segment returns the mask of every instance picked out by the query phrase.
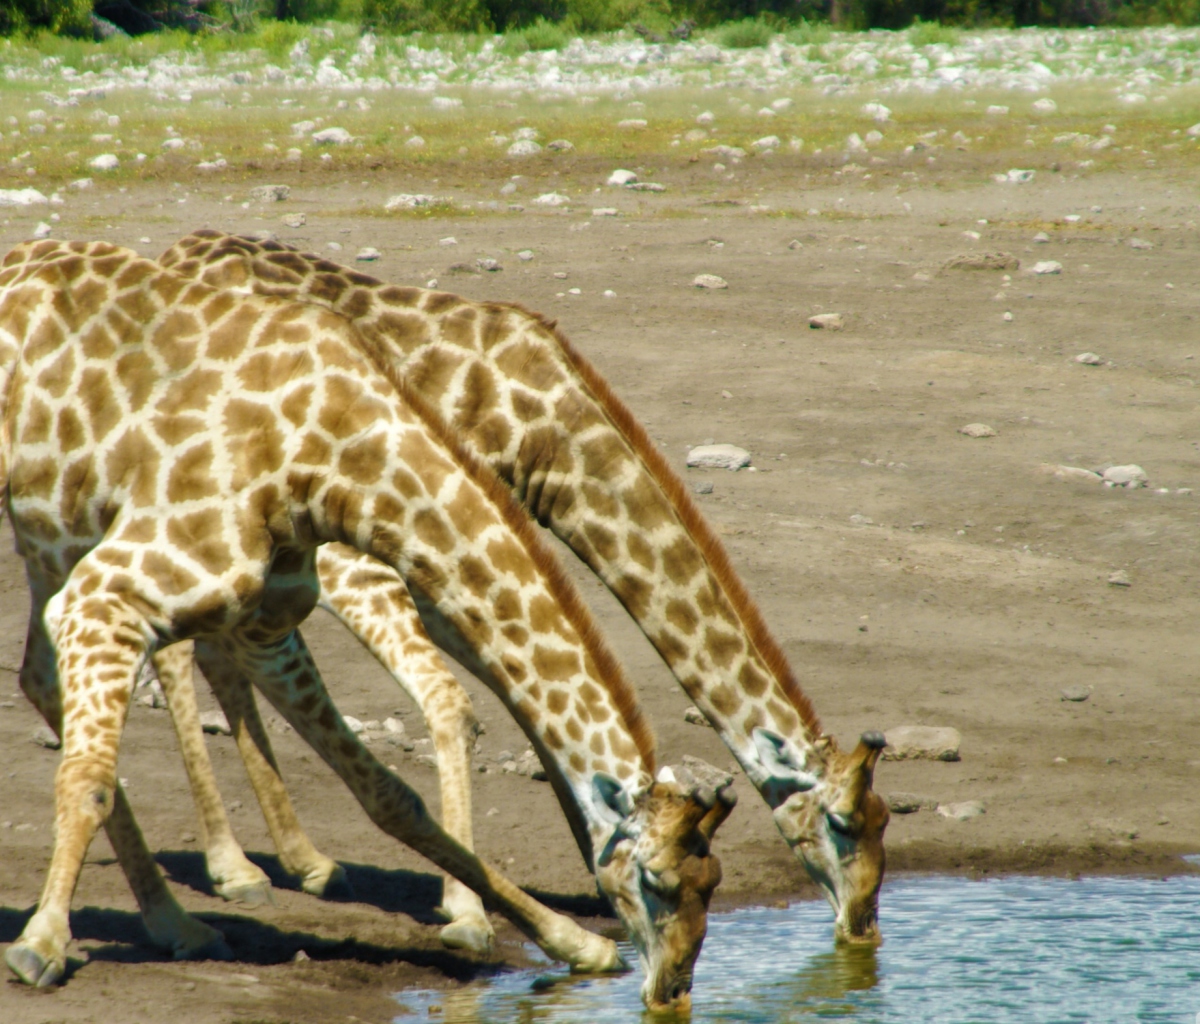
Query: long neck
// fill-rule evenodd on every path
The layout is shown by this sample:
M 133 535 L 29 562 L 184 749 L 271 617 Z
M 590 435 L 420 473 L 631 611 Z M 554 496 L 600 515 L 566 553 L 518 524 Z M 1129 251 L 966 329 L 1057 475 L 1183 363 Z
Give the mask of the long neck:
M 391 566 L 406 580 L 436 639 L 487 682 L 516 715 L 541 754 L 551 760 L 576 805 L 587 812 L 592 843 L 599 823 L 590 819 L 592 778 L 598 773 L 612 775 L 635 790 L 648 786 L 653 768 L 653 742 L 631 689 L 577 594 L 553 558 L 539 543 L 533 527 L 495 476 L 441 438 L 403 400 L 393 405 L 374 430 L 363 432 L 350 446 L 364 458 L 331 448 L 328 465 L 347 469 L 323 471 L 310 493 L 309 505 L 318 539 L 343 541 Z M 372 479 L 347 485 L 345 473 L 370 463 Z
M 760 768 L 751 733 L 759 726 L 775 731 L 808 756 L 821 732 L 817 717 L 716 538 L 642 428 L 597 373 L 551 325 L 515 306 L 471 303 L 445 293 L 386 285 L 314 257 L 216 235 L 181 242 L 163 258 L 195 273 L 223 275 L 262 290 L 322 304 L 350 318 L 368 341 L 376 361 L 397 370 L 468 449 L 493 467 L 535 517 L 569 545 L 623 603 L 678 680 L 754 780 Z

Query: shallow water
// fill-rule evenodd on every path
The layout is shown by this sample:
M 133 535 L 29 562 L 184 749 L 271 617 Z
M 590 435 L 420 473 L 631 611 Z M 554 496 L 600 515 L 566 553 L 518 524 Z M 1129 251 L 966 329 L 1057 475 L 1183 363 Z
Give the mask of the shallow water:
M 933 1024 L 1063 1022 L 1200 1022 L 1200 877 L 1062 879 L 1015 877 L 978 882 L 936 876 L 888 881 L 881 903 L 881 922 L 887 942 L 877 951 L 832 948 L 830 911 L 823 903 L 801 902 L 785 910 L 753 908 L 712 915 L 694 986 L 692 1022 L 789 1022 L 816 1019 Z M 401 1024 L 433 1019 L 460 1024 L 487 1024 L 518 1021 L 542 1024 L 621 1024 L 642 1019 L 639 971 L 618 977 L 574 980 L 563 974 L 526 971 L 502 975 L 493 981 L 450 992 L 408 991 L 399 994 Z

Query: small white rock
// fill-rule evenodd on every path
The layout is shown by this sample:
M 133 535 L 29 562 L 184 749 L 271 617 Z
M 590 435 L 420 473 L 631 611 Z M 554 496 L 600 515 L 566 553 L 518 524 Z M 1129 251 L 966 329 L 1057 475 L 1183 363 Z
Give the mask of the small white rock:
M 365 724 L 360 720 L 353 716 L 348 715 L 344 715 L 343 719 L 348 728 L 355 734 L 361 734 L 365 729 Z
M 278 202 L 287 200 L 290 195 L 290 186 L 283 184 L 275 184 L 273 185 L 262 185 L 251 188 L 249 194 L 251 199 L 260 202 Z
M 106 171 L 117 169 L 119 166 L 119 159 L 115 154 L 107 153 L 96 156 L 88 162 L 88 166 L 95 170 Z
M 224 713 L 219 710 L 214 710 L 200 713 L 199 718 L 203 732 L 216 735 L 231 736 L 231 729 Z
M 359 249 L 355 256 L 355 261 L 377 261 L 382 257 L 382 253 L 376 248 L 367 246 Z
M 1056 275 L 1061 274 L 1063 268 L 1061 263 L 1057 261 L 1039 261 L 1031 268 L 1031 272 L 1035 275 Z
M 757 151 L 761 152 L 778 148 L 781 144 L 780 138 L 775 135 L 769 135 L 756 140 L 751 143 L 751 148 Z
M 38 190 L 30 188 L 12 190 L 0 189 L 0 207 L 17 206 L 26 206 L 44 204 L 48 202 L 47 197 Z
M 615 217 L 619 216 L 619 210 L 615 208 L 593 208 L 591 212 L 593 217 Z
M 981 438 L 997 436 L 998 432 L 989 425 L 982 423 L 969 423 L 958 429 L 958 433 L 971 438 Z
M 986 814 L 986 808 L 982 802 L 976 800 L 945 804 L 939 804 L 936 809 L 937 814 L 945 818 L 958 821 L 964 821 Z
M 834 312 L 824 313 L 813 315 L 808 320 L 808 325 L 810 329 L 821 329 L 835 331 L 843 330 L 845 323 L 844 318 L 842 314 Z
M 558 139 L 548 142 L 546 148 L 554 152 L 570 152 L 575 148 L 572 142 L 565 139 Z
M 533 251 L 526 249 L 527 250 L 522 250 L 517 253 L 518 259 L 524 262 L 527 262 L 533 260 L 535 255 Z
M 714 114 L 710 111 L 705 111 L 696 116 L 695 122 L 699 125 L 711 125 L 715 120 Z
M 691 468 L 724 469 L 734 471 L 750 466 L 752 459 L 751 453 L 744 449 L 730 444 L 707 444 L 694 447 L 689 451 L 686 460 L 686 465 Z
M 618 122 L 617 127 L 624 130 L 637 130 L 646 129 L 648 122 L 644 119 L 638 119 L 624 119 Z
M 570 202 L 569 198 L 565 195 L 554 192 L 543 194 L 535 198 L 532 202 L 536 205 L 556 207 Z
M 35 227 L 32 233 L 32 238 L 40 240 L 47 238 L 51 235 L 52 231 L 51 225 L 47 222 L 41 221 Z
M 1131 580 L 1125 570 L 1117 570 L 1110 574 L 1107 579 L 1109 585 L 1121 587 L 1131 587 Z
M 617 169 L 611 173 L 606 182 L 607 185 L 615 187 L 623 187 L 637 181 L 638 177 L 635 172 L 625 169 Z
M 1032 103 L 1032 109 L 1039 113 L 1054 113 L 1057 109 L 1057 105 L 1054 100 L 1047 98 L 1041 98 Z
M 346 129 L 339 127 L 331 127 L 314 132 L 311 136 L 311 140 L 318 145 L 346 145 L 353 142 L 353 137 Z
M 454 246 L 458 244 L 457 239 L 453 236 L 447 236 L 442 238 L 438 242 L 439 246 Z
M 708 274 L 699 274 L 693 280 L 692 285 L 697 288 L 712 290 L 728 289 L 728 285 L 726 281 L 718 275 Z
M 425 194 L 397 194 L 389 198 L 385 204 L 385 210 L 412 209 L 427 207 L 447 201 L 436 196 Z
M 1105 482 L 1111 485 L 1134 489 L 1146 486 L 1148 477 L 1143 468 L 1135 464 L 1129 464 L 1120 466 L 1113 466 L 1106 469 L 1102 475 Z
M 884 761 L 921 759 L 951 762 L 960 760 L 961 737 L 957 730 L 950 727 L 918 726 L 898 726 L 886 730 L 887 745 L 882 754 Z
M 506 150 L 507 155 L 511 157 L 526 157 L 535 155 L 541 152 L 542 148 L 538 143 L 530 139 L 524 139 L 513 142 Z
M 1046 244 L 1050 242 L 1050 237 L 1044 232 L 1039 231 L 1033 238 L 1032 241 L 1037 244 Z
M 1074 361 L 1080 364 L 1092 366 L 1102 365 L 1103 359 L 1097 354 L 1090 352 L 1083 352 L 1074 357 Z
M 413 135 L 404 141 L 404 148 L 412 150 L 420 150 L 426 148 L 426 140 L 422 137 L 418 135 Z
M 1150 250 L 1154 248 L 1154 244 L 1148 241 L 1138 238 L 1130 238 L 1128 242 L 1129 247 L 1138 250 Z

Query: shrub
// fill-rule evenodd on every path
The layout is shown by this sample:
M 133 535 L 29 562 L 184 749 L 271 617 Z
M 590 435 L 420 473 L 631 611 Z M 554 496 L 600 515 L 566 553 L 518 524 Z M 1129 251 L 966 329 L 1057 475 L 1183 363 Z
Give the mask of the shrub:
M 922 21 L 919 16 L 914 18 L 911 26 L 908 30 L 909 40 L 914 47 L 920 47 L 937 44 L 956 45 L 959 40 L 959 33 L 957 29 L 949 26 L 943 25 L 935 21 L 931 22 Z
M 761 18 L 748 18 L 723 25 L 716 34 L 716 39 L 721 45 L 731 48 L 749 48 L 765 46 L 769 44 L 775 33 L 775 27 Z
M 10 35 L 16 33 L 27 33 L 42 29 L 58 34 L 92 35 L 91 20 L 92 0 L 0 0 L 0 35 Z
M 438 32 L 473 32 L 491 28 L 491 21 L 483 0 L 363 0 L 361 17 L 364 27 L 385 29 L 397 32 L 427 31 Z

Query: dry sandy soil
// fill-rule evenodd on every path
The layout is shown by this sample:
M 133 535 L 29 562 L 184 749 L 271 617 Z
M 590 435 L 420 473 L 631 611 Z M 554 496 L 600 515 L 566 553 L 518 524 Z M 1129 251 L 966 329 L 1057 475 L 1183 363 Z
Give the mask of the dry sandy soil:
M 225 200 L 229 184 L 91 194 L 65 208 L 59 236 L 104 237 L 154 255 L 192 227 L 269 230 L 308 248 L 378 246 L 378 276 L 522 302 L 554 316 L 613 383 L 688 479 L 715 485 L 699 502 L 720 530 L 830 730 L 847 743 L 863 730 L 913 723 L 955 726 L 963 736 L 959 763 L 882 762 L 876 788 L 986 804 L 986 816 L 956 823 L 926 810 L 893 818 L 887 835 L 891 871 L 1183 871 L 1179 854 L 1200 849 L 1195 658 L 1200 501 L 1200 252 L 1195 184 L 1162 168 L 1078 177 L 1023 154 L 1039 172 L 1031 184 L 1001 187 L 965 156 L 913 177 L 802 172 L 785 157 L 754 163 L 714 189 L 711 169 L 680 162 L 651 169 L 672 191 L 639 199 L 622 218 L 591 219 L 583 209 L 402 220 L 355 216 L 360 199 L 378 206 L 393 191 L 448 191 L 432 181 L 312 179 L 284 206 L 246 210 Z M 211 896 L 194 839 L 197 827 L 166 712 L 133 708 L 119 765 L 142 825 L 183 904 L 227 932 L 236 962 L 171 964 L 142 944 L 133 902 L 102 836 L 93 844 L 75 902 L 75 971 L 66 987 L 46 994 L 0 984 L 0 1020 L 7 1022 L 387 1021 L 397 988 L 447 985 L 525 958 L 519 935 L 499 921 L 500 949 L 488 962 L 441 951 L 432 914 L 439 886 L 428 865 L 376 831 L 327 769 L 292 734 L 276 734 L 276 752 L 316 844 L 347 865 L 359 902 L 327 904 L 297 892 L 280 872 L 230 739 L 211 739 L 214 762 L 241 841 L 277 881 L 278 905 L 249 911 Z M 35 903 L 52 844 L 52 782 L 58 755 L 28 742 L 38 720 L 16 687 L 27 612 L 19 563 L 5 554 L 0 579 L 0 944 L 15 940 Z M 476 846 L 518 881 L 602 928 L 611 927 L 546 784 L 495 772 L 476 777 Z M 719 903 L 815 896 L 749 786 L 717 842 L 726 872 Z M 689 752 L 724 767 L 732 760 L 709 730 L 683 723 L 686 699 L 607 593 L 578 576 L 640 688 L 667 762 Z M 389 679 L 337 624 L 318 615 L 306 630 L 341 709 L 364 720 L 399 713 L 418 738 L 423 727 Z M 1039 464 L 1141 464 L 1152 486 L 1130 492 L 1039 475 Z M 712 439 L 750 448 L 757 472 L 685 472 L 685 448 Z M 479 759 L 525 747 L 492 695 L 466 679 L 486 728 Z M 942 270 L 951 256 L 988 249 L 1016 254 L 1021 271 Z M 398 769 L 436 805 L 435 773 L 396 750 Z M 0 225 L 0 250 L 26 237 L 37 217 L 18 213 Z M 789 219 L 751 213 L 757 203 L 845 212 Z M 497 256 L 501 273 L 450 274 L 452 262 Z M 809 330 L 806 318 L 824 310 L 844 314 L 843 332 Z M 730 288 L 706 293 L 689 286 L 696 273 L 722 274 Z M 531 171 L 518 200 L 555 186 L 548 172 Z M 278 215 L 308 210 L 308 227 L 285 230 Z M 1028 274 L 1035 260 L 1060 260 L 1061 275 Z M 494 196 L 502 177 L 452 194 Z M 973 440 L 957 429 L 978 421 L 998 434 Z M 1062 689 L 1088 685 L 1090 700 L 1065 702 Z M 1127 572 L 1130 587 L 1109 585 L 1115 569 Z M 610 167 L 579 165 L 600 181 Z M 1104 365 L 1075 363 L 1089 349 Z M 699 194 L 731 202 L 701 206 Z

